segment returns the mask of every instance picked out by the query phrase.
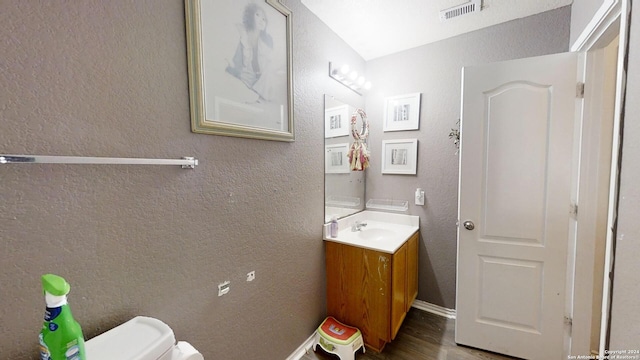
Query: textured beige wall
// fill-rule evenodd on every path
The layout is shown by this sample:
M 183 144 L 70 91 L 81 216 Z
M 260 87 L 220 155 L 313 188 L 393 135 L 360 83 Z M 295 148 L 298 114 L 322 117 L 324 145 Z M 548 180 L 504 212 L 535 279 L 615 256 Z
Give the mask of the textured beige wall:
M 183 0 L 1 1 L 0 21 L 0 153 L 162 158 L 197 157 L 201 165 L 190 171 L 178 167 L 43 165 L 9 165 L 0 167 L 0 359 L 37 359 L 37 339 L 44 308 L 39 276 L 49 271 L 64 276 L 73 285 L 69 303 L 89 338 L 137 315 L 154 316 L 170 324 L 179 339 L 190 341 L 209 359 L 284 359 L 308 337 L 325 315 L 324 263 L 321 236 L 323 220 L 323 93 L 329 93 L 346 101 L 357 102 L 359 98 L 327 76 L 329 60 L 364 62 L 296 0 L 284 1 L 293 10 L 296 143 L 287 143 L 193 134 L 190 130 L 184 12 Z M 230 279 L 232 291 L 223 297 L 217 297 L 217 284 Z M 245 274 L 255 269 L 257 280 L 247 284 Z
M 640 272 L 640 262 L 638 258 L 640 251 L 640 224 L 638 220 L 640 216 L 640 188 L 637 183 L 640 176 L 640 168 L 638 164 L 640 157 L 640 105 L 637 100 L 640 96 L 640 7 L 636 6 L 632 8 L 627 67 L 627 85 L 624 117 L 623 140 L 619 190 L 618 220 L 614 261 L 613 290 L 611 309 L 610 338 L 610 350 L 640 350 L 640 307 L 638 303 L 640 296 L 640 282 L 637 277 Z
M 366 176 L 367 198 L 381 198 L 410 200 L 409 214 L 420 216 L 421 237 L 419 273 L 419 299 L 448 308 L 455 308 L 456 264 L 456 236 L 458 169 L 458 157 L 454 146 L 448 135 L 460 115 L 461 70 L 464 66 L 568 51 L 570 6 L 498 25 L 367 62 L 367 75 L 376 86 L 366 97 L 366 108 L 371 120 L 370 149 L 372 153 L 372 165 Z M 384 97 L 410 93 L 422 92 L 420 129 L 415 131 L 382 132 Z M 418 138 L 418 160 L 417 175 L 381 175 L 381 140 Z M 418 186 L 425 190 L 425 206 L 414 206 L 413 195 Z

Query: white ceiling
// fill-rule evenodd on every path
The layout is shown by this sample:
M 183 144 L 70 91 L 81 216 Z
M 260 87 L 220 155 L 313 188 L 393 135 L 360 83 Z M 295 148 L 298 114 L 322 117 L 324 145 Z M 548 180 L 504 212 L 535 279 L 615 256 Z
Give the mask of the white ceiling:
M 439 21 L 439 11 L 463 4 L 468 0 L 301 0 L 303 4 L 315 14 L 366 60 L 372 59 L 458 35 L 489 26 L 551 10 L 571 4 L 573 0 L 483 0 L 482 11 L 458 17 L 445 22 Z

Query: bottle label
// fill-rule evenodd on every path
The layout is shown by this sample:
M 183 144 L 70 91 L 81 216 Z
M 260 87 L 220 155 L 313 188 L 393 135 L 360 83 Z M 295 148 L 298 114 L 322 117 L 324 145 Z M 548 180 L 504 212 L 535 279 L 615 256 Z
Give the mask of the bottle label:
M 81 360 L 81 353 L 79 345 L 77 340 L 74 340 L 68 344 L 67 345 L 68 350 L 65 353 L 65 359 L 68 360 Z
M 43 335 L 42 332 L 39 336 L 40 352 L 40 359 L 43 360 L 50 360 L 50 355 L 49 350 L 43 339 Z
M 45 312 L 44 319 L 46 321 L 51 321 L 58 317 L 62 311 L 62 307 L 51 308 L 47 307 Z

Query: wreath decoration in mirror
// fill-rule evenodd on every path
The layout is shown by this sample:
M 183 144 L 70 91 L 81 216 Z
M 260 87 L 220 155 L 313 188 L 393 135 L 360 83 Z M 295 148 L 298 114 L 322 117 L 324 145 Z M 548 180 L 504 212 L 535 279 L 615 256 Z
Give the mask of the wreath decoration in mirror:
M 366 114 L 363 109 L 357 108 L 351 117 L 351 133 L 354 139 L 354 141 L 350 148 L 348 155 L 351 171 L 363 171 L 370 166 L 369 162 L 370 154 L 366 146 L 366 141 L 369 134 L 369 123 Z M 362 123 L 362 129 L 360 132 L 356 125 L 358 116 L 360 116 Z

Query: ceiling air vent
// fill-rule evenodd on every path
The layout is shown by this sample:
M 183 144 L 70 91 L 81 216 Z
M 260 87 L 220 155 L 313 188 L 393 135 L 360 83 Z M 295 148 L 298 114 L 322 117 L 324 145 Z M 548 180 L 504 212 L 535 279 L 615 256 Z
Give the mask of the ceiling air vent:
M 471 0 L 470 2 L 447 9 L 440 11 L 440 18 L 441 22 L 447 21 L 453 18 L 468 14 L 475 12 L 480 12 L 482 5 L 482 0 Z

